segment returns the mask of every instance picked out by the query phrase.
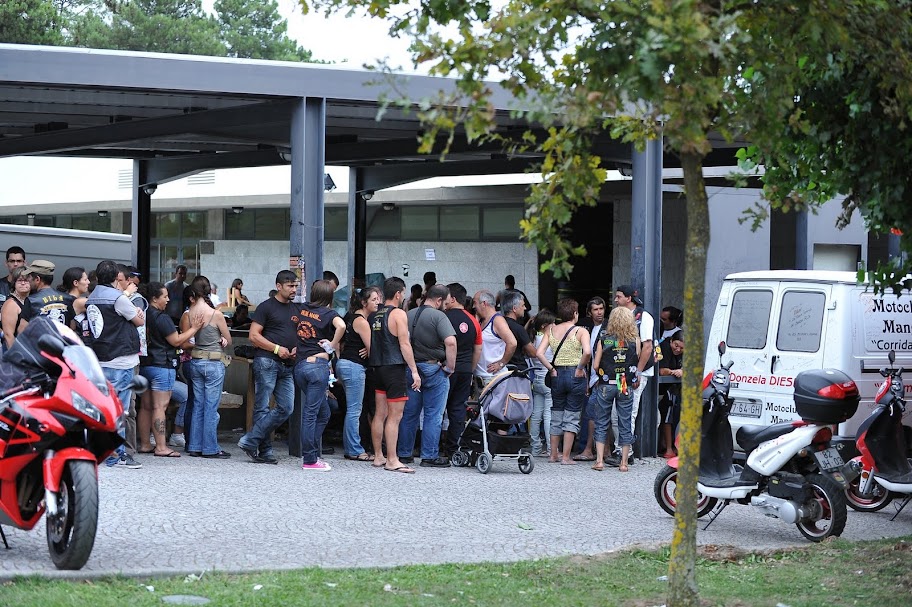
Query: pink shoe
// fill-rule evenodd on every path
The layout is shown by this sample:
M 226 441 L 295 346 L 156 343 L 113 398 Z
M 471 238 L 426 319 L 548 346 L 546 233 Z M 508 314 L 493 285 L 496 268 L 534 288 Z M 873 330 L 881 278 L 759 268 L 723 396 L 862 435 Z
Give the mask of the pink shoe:
M 322 460 L 318 459 L 317 462 L 310 464 L 302 464 L 302 469 L 305 470 L 324 472 L 330 471 L 332 469 L 329 464 Z

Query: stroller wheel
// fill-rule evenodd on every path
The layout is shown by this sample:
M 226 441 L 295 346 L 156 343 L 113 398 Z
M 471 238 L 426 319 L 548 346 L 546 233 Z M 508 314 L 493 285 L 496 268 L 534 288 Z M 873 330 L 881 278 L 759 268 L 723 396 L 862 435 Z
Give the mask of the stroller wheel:
M 531 454 L 526 450 L 524 449 L 519 452 L 523 456 L 518 459 L 518 466 L 520 471 L 524 474 L 529 474 L 533 471 L 534 467 L 534 460 Z
M 451 456 L 451 465 L 458 467 L 463 467 L 468 466 L 469 460 L 468 454 L 461 450 L 456 450 Z
M 476 463 L 476 466 L 479 472 L 483 474 L 487 474 L 490 470 L 492 465 L 492 459 L 490 455 L 486 453 L 479 453 Z

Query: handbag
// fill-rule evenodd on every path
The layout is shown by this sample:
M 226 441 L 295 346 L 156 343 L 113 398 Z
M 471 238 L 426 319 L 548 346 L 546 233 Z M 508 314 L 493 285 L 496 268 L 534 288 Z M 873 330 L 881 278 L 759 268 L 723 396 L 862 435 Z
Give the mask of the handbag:
M 554 368 L 554 363 L 559 352 L 564 342 L 571 333 L 575 333 L 578 327 L 574 327 L 572 330 L 568 330 L 563 337 L 560 342 L 552 357 L 551 363 L 551 367 Z M 551 372 L 546 369 L 544 380 L 544 385 L 550 389 L 554 378 L 551 374 Z

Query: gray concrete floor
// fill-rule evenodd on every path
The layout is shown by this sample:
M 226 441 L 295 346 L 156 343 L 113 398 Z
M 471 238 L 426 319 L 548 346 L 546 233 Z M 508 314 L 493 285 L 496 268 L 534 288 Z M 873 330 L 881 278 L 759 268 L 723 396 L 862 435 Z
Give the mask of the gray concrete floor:
M 420 468 L 412 475 L 391 472 L 341 458 L 341 449 L 327 459 L 335 468 L 329 473 L 302 472 L 299 460 L 285 455 L 277 466 L 249 463 L 228 435 L 220 444 L 234 455 L 229 461 L 192 458 L 168 459 L 139 454 L 142 470 L 99 469 L 101 510 L 97 538 L 90 561 L 77 576 L 182 574 L 216 569 L 229 572 L 310 567 L 365 567 L 424 563 L 510 561 L 574 554 L 597 554 L 636 545 L 653 546 L 671 541 L 673 522 L 654 501 L 652 486 L 664 459 L 639 460 L 626 475 L 612 468 L 596 473 L 586 464 L 563 466 L 538 458 L 533 473 L 523 476 L 514 462 L 495 462 L 492 472 L 484 476 L 472 468 Z M 764 549 L 809 545 L 794 526 L 764 516 L 757 509 L 734 505 L 726 509 L 708 530 L 698 532 L 698 543 Z M 43 520 L 31 533 L 4 527 L 12 550 L 0 550 L 0 579 L 29 574 L 73 576 L 56 570 L 48 557 Z M 912 534 L 912 506 L 891 523 L 892 505 L 880 513 L 861 514 L 851 511 L 843 538 L 857 540 Z

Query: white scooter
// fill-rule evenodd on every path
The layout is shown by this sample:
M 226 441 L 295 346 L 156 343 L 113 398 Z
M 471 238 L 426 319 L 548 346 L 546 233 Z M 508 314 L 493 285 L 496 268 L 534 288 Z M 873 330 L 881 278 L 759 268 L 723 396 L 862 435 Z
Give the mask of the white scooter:
M 858 473 L 857 466 L 845 464 L 836 449 L 831 447 L 832 426 L 850 418 L 856 411 L 860 398 L 856 385 L 844 372 L 833 369 L 803 371 L 795 379 L 795 404 L 802 421 L 787 422 L 765 427 L 742 427 L 737 434 L 737 441 L 747 455 L 746 466 L 734 465 L 734 445 L 728 417 L 733 401 L 729 396 L 731 362 L 723 367 L 720 362 L 726 346 L 724 342 L 719 344 L 720 368 L 704 378 L 702 437 L 698 486 L 699 493 L 698 516 L 710 515 L 706 528 L 716 519 L 724 508 L 732 502 L 759 507 L 765 514 L 795 525 L 806 538 L 815 542 L 843 533 L 847 515 L 844 489 Z M 673 488 L 677 481 L 677 458 L 671 458 L 654 483 L 655 496 L 662 509 L 673 516 L 676 505 Z

